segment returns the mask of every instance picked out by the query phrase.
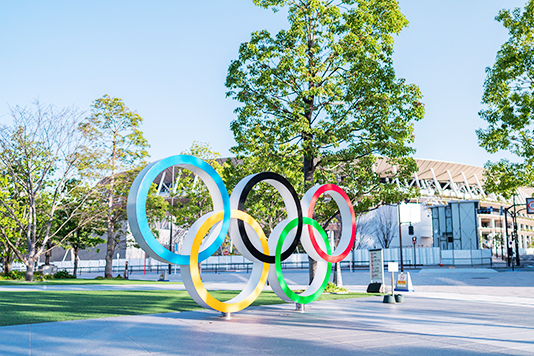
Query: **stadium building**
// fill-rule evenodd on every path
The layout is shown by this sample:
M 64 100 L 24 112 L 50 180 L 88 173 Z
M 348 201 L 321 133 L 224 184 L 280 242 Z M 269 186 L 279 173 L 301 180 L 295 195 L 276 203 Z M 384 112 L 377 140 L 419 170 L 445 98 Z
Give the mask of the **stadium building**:
M 419 223 L 414 224 L 417 247 L 438 247 L 442 250 L 463 250 L 492 249 L 494 254 L 501 254 L 512 241 L 514 226 L 510 215 L 505 216 L 505 209 L 517 203 L 517 245 L 521 254 L 527 253 L 527 249 L 532 246 L 534 239 L 534 216 L 528 216 L 525 210 L 526 198 L 532 196 L 533 188 L 519 188 L 515 197 L 508 201 L 499 195 L 486 193 L 483 188 L 484 169 L 479 167 L 449 162 L 423 159 L 416 159 L 418 170 L 409 181 L 400 182 L 399 180 L 390 181 L 387 172 L 395 171 L 394 167 L 389 166 L 384 159 L 377 163 L 377 172 L 383 172 L 384 180 L 402 186 L 419 188 L 420 197 L 411 201 L 421 206 L 421 218 Z M 404 225 L 402 233 L 403 237 L 402 246 L 411 245 L 412 236 L 408 234 L 408 227 Z M 508 225 L 508 241 L 506 241 L 506 221 Z M 397 242 L 391 246 L 398 246 Z

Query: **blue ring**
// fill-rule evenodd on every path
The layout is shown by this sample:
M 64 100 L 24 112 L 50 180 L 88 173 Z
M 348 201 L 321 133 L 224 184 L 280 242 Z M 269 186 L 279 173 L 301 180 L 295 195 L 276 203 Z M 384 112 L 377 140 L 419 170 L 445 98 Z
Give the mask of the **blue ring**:
M 128 197 L 127 208 L 128 219 L 132 233 L 137 242 L 141 245 L 146 245 L 149 249 L 149 255 L 164 262 L 182 265 L 189 265 L 189 255 L 182 255 L 174 253 L 165 248 L 157 241 L 150 228 L 147 220 L 146 211 L 146 201 L 150 187 L 157 176 L 167 168 L 178 165 L 188 165 L 196 167 L 208 174 L 210 178 L 214 181 L 220 192 L 222 199 L 224 212 L 221 231 L 213 243 L 204 250 L 200 252 L 198 258 L 199 262 L 205 260 L 218 250 L 224 241 L 228 232 L 231 216 L 230 202 L 228 192 L 219 174 L 207 163 L 195 157 L 184 155 L 175 155 L 152 163 L 147 166 L 141 171 L 132 184 Z

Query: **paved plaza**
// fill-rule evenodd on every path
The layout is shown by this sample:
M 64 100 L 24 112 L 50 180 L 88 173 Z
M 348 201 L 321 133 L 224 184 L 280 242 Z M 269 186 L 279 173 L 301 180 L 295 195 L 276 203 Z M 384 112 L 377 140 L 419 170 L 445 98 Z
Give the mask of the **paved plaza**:
M 417 292 L 404 294 L 407 301 L 403 304 L 384 304 L 381 297 L 375 297 L 315 302 L 307 306 L 305 312 L 296 312 L 294 303 L 248 308 L 226 320 L 217 312 L 205 310 L 199 311 L 72 321 L 0 327 L 0 355 L 284 355 L 534 355 L 534 268 L 526 268 L 513 272 L 509 269 L 453 268 L 442 267 L 412 271 L 412 278 Z M 208 289 L 240 289 L 248 277 L 247 273 L 205 273 L 203 277 Z M 115 286 L 45 286 L 49 289 L 147 289 L 152 288 L 183 289 L 182 285 L 174 284 L 151 286 L 141 285 Z M 353 291 L 364 291 L 369 279 L 368 271 L 343 272 L 343 282 Z M 290 284 L 303 285 L 308 277 L 306 271 L 288 271 L 283 273 Z M 155 274 L 145 275 L 141 274 L 131 276 L 137 279 L 158 279 Z M 180 281 L 180 274 L 170 276 L 171 280 Z M 27 289 L 43 289 L 43 286 L 21 287 Z M 0 290 L 5 291 L 11 287 L 1 286 Z

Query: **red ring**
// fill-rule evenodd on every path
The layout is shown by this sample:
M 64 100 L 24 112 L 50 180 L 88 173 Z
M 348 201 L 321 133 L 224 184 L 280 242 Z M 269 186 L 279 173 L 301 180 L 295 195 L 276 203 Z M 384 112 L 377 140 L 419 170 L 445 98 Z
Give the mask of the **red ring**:
M 334 184 L 325 184 L 320 187 L 314 194 L 311 199 L 308 211 L 308 217 L 312 217 L 315 204 L 317 200 L 324 192 L 329 191 L 334 191 L 340 194 L 346 201 L 351 213 L 352 223 L 352 230 L 351 239 L 345 251 L 341 254 L 337 256 L 332 256 L 325 253 L 318 244 L 314 235 L 312 226 L 309 224 L 308 229 L 310 235 L 310 239 L 313 246 L 322 259 L 328 262 L 335 263 L 342 261 L 349 253 L 354 242 L 356 233 L 356 219 L 353 207 L 348 196 L 341 188 Z

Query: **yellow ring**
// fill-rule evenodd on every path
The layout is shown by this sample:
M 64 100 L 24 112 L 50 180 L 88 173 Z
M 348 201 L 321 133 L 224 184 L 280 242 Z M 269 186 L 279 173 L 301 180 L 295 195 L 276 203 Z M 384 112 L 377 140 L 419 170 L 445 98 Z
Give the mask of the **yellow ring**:
M 226 313 L 235 312 L 242 310 L 254 302 L 262 291 L 268 277 L 269 265 L 258 261 L 254 262 L 252 275 L 254 275 L 254 269 L 259 267 L 260 263 L 262 270 L 258 283 L 252 292 L 247 296 L 243 298 L 241 294 L 245 292 L 245 289 L 235 297 L 227 302 L 222 302 L 213 297 L 206 289 L 203 284 L 200 276 L 198 264 L 198 256 L 203 237 L 206 235 L 213 225 L 222 220 L 224 216 L 224 211 L 219 211 L 210 216 L 200 227 L 195 237 L 191 248 L 189 269 L 191 280 L 198 296 L 211 308 L 218 311 Z M 264 254 L 269 255 L 269 250 L 267 240 L 262 229 L 255 219 L 243 211 L 237 210 L 231 210 L 231 218 L 239 219 L 250 225 L 259 236 Z M 235 302 L 231 301 L 238 300 Z

